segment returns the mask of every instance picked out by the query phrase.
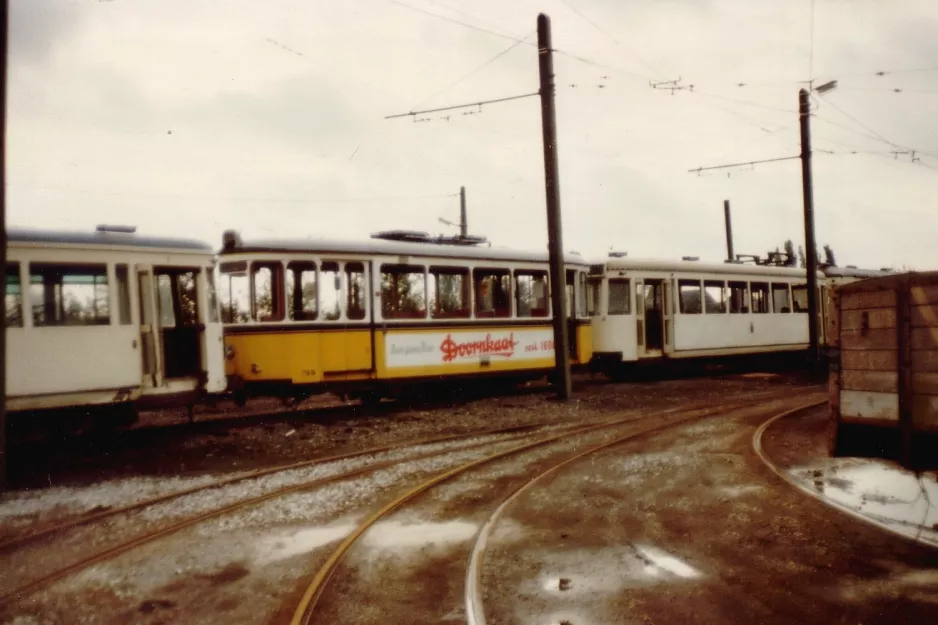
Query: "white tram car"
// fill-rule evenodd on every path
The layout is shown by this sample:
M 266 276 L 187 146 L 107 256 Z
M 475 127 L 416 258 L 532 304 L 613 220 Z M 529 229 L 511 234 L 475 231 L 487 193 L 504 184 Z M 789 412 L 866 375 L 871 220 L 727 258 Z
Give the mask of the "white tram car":
M 654 361 L 789 353 L 806 350 L 808 343 L 808 302 L 805 270 L 793 268 L 733 263 L 708 264 L 691 261 L 676 262 L 619 258 L 611 258 L 604 263 L 592 265 L 588 281 L 590 313 L 592 320 L 595 366 L 611 372 L 625 364 Z M 828 287 L 823 273 L 818 272 L 819 303 L 826 301 Z M 819 328 L 823 329 L 824 305 L 819 305 Z
M 214 253 L 211 247 L 198 241 L 137 236 L 132 228 L 100 226 L 95 233 L 9 230 L 5 282 L 7 409 L 12 412 L 111 405 L 137 405 L 173 401 L 192 405 L 206 394 L 226 391 L 220 311 L 214 289 Z

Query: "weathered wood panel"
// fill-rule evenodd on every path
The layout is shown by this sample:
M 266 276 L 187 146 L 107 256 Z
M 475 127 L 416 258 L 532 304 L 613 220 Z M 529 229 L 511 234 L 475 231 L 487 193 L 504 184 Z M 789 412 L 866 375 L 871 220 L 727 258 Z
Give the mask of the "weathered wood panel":
M 878 371 L 896 371 L 898 359 L 896 350 L 847 350 L 841 352 L 841 367 L 845 370 Z
M 916 373 L 912 374 L 912 383 L 913 393 L 917 394 L 938 396 L 938 373 Z
M 866 328 L 870 330 L 879 329 L 896 328 L 896 312 L 895 308 L 890 309 L 886 308 L 879 309 L 849 310 L 842 311 L 841 320 L 841 327 L 842 331 L 855 330 L 861 330 L 864 326 L 864 316 L 866 319 Z
M 896 393 L 898 390 L 898 374 L 894 372 L 872 371 L 849 371 L 842 371 L 842 380 L 841 385 L 843 390 L 850 390 L 886 393 Z
M 911 332 L 911 348 L 914 350 L 933 350 L 938 349 L 938 326 L 926 328 L 913 328 Z
M 938 396 L 930 395 L 914 395 L 912 403 L 913 421 L 913 426 L 916 431 L 926 430 L 938 430 Z
M 910 289 L 910 297 L 912 305 L 934 304 L 938 304 L 938 285 L 931 285 L 927 286 L 912 286 Z
M 840 294 L 841 302 L 841 310 L 865 309 L 874 308 L 894 308 L 896 304 L 896 295 L 895 291 L 889 290 L 884 291 L 878 291 L 843 293 Z
M 912 364 L 914 372 L 929 373 L 938 372 L 938 350 L 918 350 L 912 352 Z
M 869 330 L 863 334 L 860 330 L 843 330 L 841 333 L 841 349 L 848 350 L 854 349 L 867 350 L 897 349 L 897 333 L 895 329 L 879 329 L 877 330 Z
M 893 421 L 898 422 L 899 415 L 898 394 L 892 393 L 880 393 L 850 390 L 841 390 L 841 406 L 840 413 L 842 419 L 873 419 L 883 421 Z
M 918 305 L 911 308 L 911 322 L 913 327 L 938 327 L 938 305 Z

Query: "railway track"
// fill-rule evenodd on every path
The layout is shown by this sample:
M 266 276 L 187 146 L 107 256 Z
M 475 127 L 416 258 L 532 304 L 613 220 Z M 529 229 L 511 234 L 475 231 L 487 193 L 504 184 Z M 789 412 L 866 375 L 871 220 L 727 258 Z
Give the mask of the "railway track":
M 372 513 L 351 532 L 332 552 L 313 576 L 296 607 L 290 621 L 291 625 L 306 625 L 311 623 L 315 608 L 327 584 L 342 558 L 361 536 L 379 521 L 409 501 L 450 479 L 492 462 L 520 454 L 554 442 L 565 436 L 576 436 L 598 430 L 634 425 L 634 419 L 621 419 L 557 435 L 549 436 L 477 459 L 440 473 L 410 488 Z M 469 625 L 485 623 L 481 606 L 479 578 L 485 543 L 498 515 L 520 494 L 546 475 L 588 455 L 624 442 L 711 416 L 725 414 L 770 401 L 765 398 L 760 399 L 726 404 L 705 409 L 699 407 L 670 411 L 663 411 L 647 416 L 660 418 L 670 415 L 669 422 L 640 427 L 614 439 L 592 447 L 551 466 L 527 482 L 499 506 L 480 531 L 467 566 L 466 591 L 467 617 Z M 785 412 L 802 410 L 824 402 L 816 400 Z M 686 418 L 685 413 L 698 413 Z
M 636 421 L 704 411 L 703 417 L 729 408 L 713 407 L 705 401 L 694 404 L 656 411 L 638 410 L 623 412 L 615 419 L 572 425 L 555 422 L 486 430 L 454 435 L 433 437 L 374 447 L 364 450 L 267 468 L 113 509 L 86 515 L 55 526 L 45 527 L 0 544 L 0 555 L 16 552 L 21 548 L 86 525 L 101 523 L 118 516 L 128 514 L 202 492 L 268 476 L 382 453 L 407 452 L 400 458 L 374 459 L 357 468 L 314 479 L 301 480 L 195 515 L 189 516 L 117 543 L 25 582 L 0 595 L 0 607 L 6 607 L 64 578 L 205 521 L 296 492 L 317 489 L 332 483 L 354 478 L 422 460 L 511 443 L 546 429 L 554 428 L 553 432 L 505 450 L 499 450 L 440 474 L 382 508 L 370 522 L 372 523 L 418 494 L 451 477 L 502 457 L 506 457 L 575 436 L 622 426 Z M 317 575 L 319 586 L 313 587 L 302 614 L 311 613 L 311 608 L 331 572 L 331 568 Z M 785 397 L 778 392 L 750 396 L 746 402 L 733 401 L 732 406 L 745 407 Z M 368 527 L 361 527 L 346 538 L 340 547 L 341 552 L 330 560 L 333 568 L 343 554 Z M 421 447 L 442 445 L 446 448 L 420 451 Z M 648 431 L 668 426 L 659 424 Z

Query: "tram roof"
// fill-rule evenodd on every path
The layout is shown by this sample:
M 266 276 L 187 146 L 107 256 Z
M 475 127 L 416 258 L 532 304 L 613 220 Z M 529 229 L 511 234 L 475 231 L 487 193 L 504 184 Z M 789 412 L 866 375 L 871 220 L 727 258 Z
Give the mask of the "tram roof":
M 535 262 L 548 262 L 549 258 L 548 253 L 497 247 L 391 241 L 379 239 L 363 240 L 317 239 L 267 239 L 245 240 L 238 238 L 230 244 L 224 246 L 219 252 L 220 256 L 242 253 L 286 253 L 376 255 L 484 260 Z M 565 263 L 585 265 L 589 262 L 580 255 L 568 253 L 565 256 Z
M 806 276 L 806 271 L 800 268 L 769 265 L 757 265 L 734 262 L 718 263 L 709 263 L 692 260 L 671 260 L 631 258 L 608 258 L 596 263 L 604 265 L 606 271 L 633 271 L 637 270 L 710 274 L 755 275 L 786 277 L 802 277 Z M 818 271 L 819 276 L 823 276 L 823 271 Z
M 153 249 L 170 249 L 209 253 L 214 251 L 210 245 L 200 240 L 166 237 L 141 236 L 131 231 L 99 230 L 94 232 L 11 228 L 7 230 L 7 241 L 13 243 L 56 244 L 83 246 L 130 247 Z

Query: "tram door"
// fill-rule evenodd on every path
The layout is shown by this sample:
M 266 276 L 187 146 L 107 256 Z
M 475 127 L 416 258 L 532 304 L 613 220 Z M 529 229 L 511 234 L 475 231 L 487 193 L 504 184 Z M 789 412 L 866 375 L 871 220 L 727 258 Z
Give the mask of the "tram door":
M 638 324 L 637 328 L 639 342 L 638 357 L 659 357 L 664 353 L 670 328 L 670 311 L 667 305 L 667 281 L 659 279 L 636 280 L 636 303 Z
M 140 314 L 140 338 L 142 365 L 142 387 L 147 388 L 157 388 L 163 385 L 162 346 L 160 329 L 158 323 L 156 292 L 154 282 L 152 267 L 136 265 Z
M 202 370 L 202 353 L 201 338 L 204 327 L 199 321 L 199 307 L 197 285 L 201 268 L 157 267 L 153 270 L 155 281 L 158 317 L 163 353 L 163 373 L 166 378 L 187 378 L 200 376 Z

